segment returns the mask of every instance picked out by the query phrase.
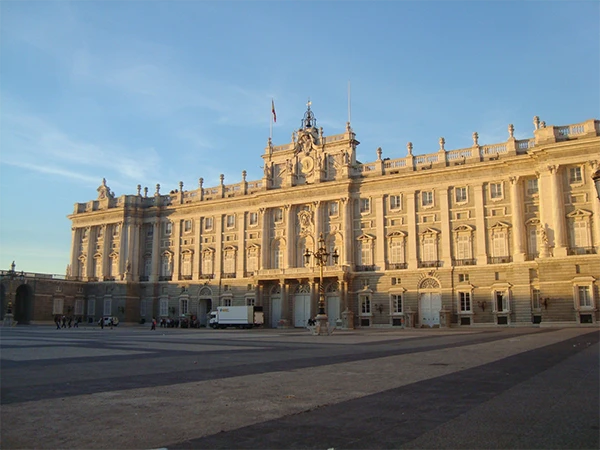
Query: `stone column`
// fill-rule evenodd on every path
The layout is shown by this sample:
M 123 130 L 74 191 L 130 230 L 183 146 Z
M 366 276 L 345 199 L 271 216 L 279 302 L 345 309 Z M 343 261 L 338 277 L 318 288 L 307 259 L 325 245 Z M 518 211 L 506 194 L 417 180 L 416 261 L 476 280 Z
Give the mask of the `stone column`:
M 119 224 L 120 231 L 119 236 L 120 240 L 119 247 L 119 274 L 115 276 L 115 279 L 124 279 L 125 270 L 127 255 L 127 239 L 128 223 L 124 221 Z
M 598 199 L 598 195 L 593 181 L 590 176 L 585 182 L 589 182 L 590 189 L 589 194 L 591 199 L 593 214 L 591 222 L 592 230 L 592 237 L 593 241 L 591 244 L 598 250 L 600 250 L 600 199 Z M 598 167 L 598 163 L 595 161 L 591 161 L 589 164 L 590 170 L 590 174 L 593 174 Z
M 418 260 L 417 258 L 418 254 L 417 250 L 418 240 L 416 220 L 416 204 L 415 206 L 416 196 L 414 191 L 406 194 L 407 219 L 408 241 L 408 253 L 406 261 L 409 269 L 416 269 L 418 266 Z
M 223 214 L 217 214 L 214 219 L 215 221 L 214 226 L 216 227 L 215 234 L 215 248 L 214 271 L 215 277 L 222 278 L 222 261 L 223 233 Z
M 259 211 L 261 223 L 261 250 L 259 266 L 260 269 L 266 269 L 268 266 L 268 257 L 270 252 L 270 248 L 269 244 L 270 240 L 269 235 L 269 210 L 265 208 L 261 208 Z
M 476 234 L 476 238 L 477 252 L 476 250 L 477 265 L 487 265 L 488 261 L 487 257 L 486 232 L 485 222 L 484 193 L 483 185 L 476 185 L 474 188 L 474 195 L 476 227 L 475 234 Z
M 237 259 L 236 264 L 236 278 L 243 278 L 245 275 L 245 250 L 246 246 L 245 242 L 246 220 L 246 212 L 242 212 L 237 215 L 238 233 L 237 253 L 236 256 Z
M 137 223 L 134 227 L 134 239 L 133 252 L 131 257 L 132 259 L 131 263 L 132 265 L 132 281 L 138 282 L 141 272 L 142 257 L 143 257 L 141 249 L 143 245 L 142 238 L 142 223 Z
M 352 266 L 352 262 L 354 261 L 353 252 L 353 240 L 354 240 L 352 223 L 353 221 L 353 216 L 351 206 L 352 200 L 349 196 L 341 199 L 343 214 L 343 227 L 344 249 L 342 256 L 342 265 L 348 266 Z
M 376 234 L 377 238 L 375 244 L 376 245 L 374 263 L 381 270 L 385 270 L 385 246 L 386 242 L 385 229 L 384 200 L 384 196 L 382 195 L 374 199 L 375 206 Z M 382 155 L 378 154 L 378 158 Z
M 199 280 L 199 275 L 201 268 L 201 250 L 202 246 L 201 241 L 201 228 L 202 222 L 200 218 L 196 218 L 194 222 L 195 226 L 194 233 L 194 251 L 192 267 L 192 279 L 196 281 Z
M 173 267 L 172 280 L 176 281 L 180 279 L 180 273 L 181 251 L 181 219 L 176 219 L 173 224 L 173 236 L 174 246 L 173 263 Z
M 450 227 L 451 219 L 450 221 L 449 200 L 449 191 L 447 187 L 439 190 L 439 194 L 441 221 L 441 259 L 444 263 L 444 267 L 450 267 L 452 264 L 452 254 L 451 250 L 452 234 Z
M 72 227 L 72 232 L 71 255 L 71 261 L 70 265 L 71 269 L 70 277 L 78 277 L 79 271 L 79 266 L 80 262 L 78 259 L 80 251 L 79 252 L 80 247 L 81 235 L 81 229 Z
M 521 262 L 525 261 L 524 232 L 525 227 L 524 222 L 523 199 L 522 181 L 516 176 L 510 177 L 511 191 L 511 209 L 514 244 L 513 253 L 513 262 Z
M 294 255 L 295 239 L 294 229 L 295 223 L 295 219 L 293 215 L 293 206 L 289 204 L 284 206 L 285 212 L 285 221 L 286 219 L 285 228 L 285 237 L 286 245 L 284 263 L 283 265 L 285 269 L 295 266 L 293 265 L 294 260 L 293 255 Z
M 158 282 L 159 278 L 160 256 L 160 243 L 161 223 L 159 218 L 156 218 L 153 224 L 153 231 L 152 254 L 152 269 L 150 279 L 151 282 Z
M 555 165 L 548 166 L 551 175 L 552 209 L 553 213 L 552 218 L 554 227 L 554 256 L 557 257 L 567 256 L 567 246 L 565 224 L 565 219 L 564 202 L 562 185 L 559 173 L 559 166 Z
M 290 312 L 290 306 L 289 308 L 290 298 L 290 286 L 286 283 L 284 279 L 280 279 L 281 293 L 282 298 L 281 313 L 281 318 L 286 321 L 288 325 L 293 326 L 292 320 L 292 316 Z
M 318 241 L 321 232 L 323 232 L 326 239 L 323 227 L 322 206 L 321 208 L 322 202 L 320 201 L 313 202 L 314 206 L 314 214 L 315 234 L 314 232 L 315 241 Z

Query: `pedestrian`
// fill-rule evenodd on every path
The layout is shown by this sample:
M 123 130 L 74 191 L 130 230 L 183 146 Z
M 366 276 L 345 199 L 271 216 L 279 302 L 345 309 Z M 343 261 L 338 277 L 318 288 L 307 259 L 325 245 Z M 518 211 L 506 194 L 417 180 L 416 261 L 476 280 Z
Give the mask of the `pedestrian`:
M 71 328 L 72 327 L 72 323 L 73 319 L 71 315 L 68 319 L 68 328 Z
M 110 319 L 110 325 L 111 329 L 113 329 L 114 323 L 112 316 Z
M 156 330 L 156 318 L 154 317 L 153 316 L 152 321 L 151 330 Z
M 55 323 L 58 330 L 60 330 L 61 329 L 60 324 L 60 319 L 58 315 L 56 315 L 55 318 Z
M 102 316 L 100 320 L 101 329 L 104 329 L 104 319 Z
M 74 328 L 78 328 L 78 323 L 79 323 L 81 319 L 82 318 L 78 317 L 74 320 Z
M 63 314 L 62 319 L 62 328 L 65 328 L 66 330 L 66 318 Z

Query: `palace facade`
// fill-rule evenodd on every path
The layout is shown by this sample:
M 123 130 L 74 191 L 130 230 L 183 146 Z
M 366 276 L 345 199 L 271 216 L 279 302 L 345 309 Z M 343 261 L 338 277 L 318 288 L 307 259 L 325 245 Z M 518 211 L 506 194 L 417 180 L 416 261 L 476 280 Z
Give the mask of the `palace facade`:
M 600 121 L 592 120 L 565 126 L 548 126 L 534 117 L 533 138 L 518 141 L 510 124 L 506 142 L 482 145 L 474 132 L 472 147 L 447 151 L 443 137 L 435 154 L 414 155 L 408 142 L 406 156 L 389 159 L 377 148 L 375 161 L 364 163 L 356 160 L 357 137 L 348 122 L 345 132 L 326 137 L 309 106 L 290 143 L 274 146 L 270 139 L 262 157 L 264 174 L 261 180 L 247 181 L 245 170 L 239 182 L 226 185 L 222 174 L 219 186 L 205 188 L 201 177 L 196 188 L 179 187 L 169 193 L 138 187 L 136 194 L 116 197 L 103 179 L 96 200 L 75 204 L 72 221 L 72 250 L 67 279 L 85 286 L 67 300 L 60 295 L 34 315 L 51 315 L 71 301 L 75 314 L 97 319 L 103 315 L 115 315 L 126 321 L 164 317 L 195 316 L 204 324 L 208 310 L 227 305 L 262 305 L 267 327 L 302 327 L 317 313 L 321 273 L 328 319 L 346 328 L 384 326 L 388 327 L 599 324 L 600 206 L 591 176 L 600 161 Z M 318 251 L 320 236 L 327 253 L 340 255 L 336 262 L 331 256 L 321 268 L 312 257 L 307 264 L 304 253 Z

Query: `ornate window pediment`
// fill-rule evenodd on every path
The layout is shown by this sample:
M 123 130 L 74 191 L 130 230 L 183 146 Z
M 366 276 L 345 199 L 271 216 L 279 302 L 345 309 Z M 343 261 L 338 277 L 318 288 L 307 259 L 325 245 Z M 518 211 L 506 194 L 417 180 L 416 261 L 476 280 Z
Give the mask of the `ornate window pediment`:
M 405 232 L 401 231 L 393 231 L 395 232 L 391 232 L 386 236 L 391 239 L 394 238 L 396 238 L 403 239 L 407 237 L 407 235 Z
M 574 211 L 568 214 L 567 213 L 567 217 L 577 220 L 577 219 L 581 220 L 585 220 L 590 218 L 593 214 L 591 212 L 583 209 L 578 209 Z
M 199 297 L 208 297 L 212 296 L 212 291 L 209 287 L 205 286 L 200 290 L 199 295 Z
M 505 222 L 499 221 L 491 227 L 490 228 L 490 229 L 492 232 L 497 231 L 505 231 L 511 227 L 511 225 Z
M 457 227 L 453 230 L 456 233 L 470 233 L 474 231 L 474 227 L 473 227 L 469 225 L 464 224 Z
M 427 228 L 427 229 L 419 233 L 420 236 L 431 235 L 438 235 L 441 233 L 437 230 L 432 228 Z
M 426 277 L 421 281 L 419 285 L 419 289 L 439 289 L 442 287 L 441 286 L 438 280 L 434 278 L 430 277 Z
M 370 241 L 375 240 L 375 236 L 368 234 L 365 233 L 358 237 L 357 236 L 357 240 L 362 241 Z

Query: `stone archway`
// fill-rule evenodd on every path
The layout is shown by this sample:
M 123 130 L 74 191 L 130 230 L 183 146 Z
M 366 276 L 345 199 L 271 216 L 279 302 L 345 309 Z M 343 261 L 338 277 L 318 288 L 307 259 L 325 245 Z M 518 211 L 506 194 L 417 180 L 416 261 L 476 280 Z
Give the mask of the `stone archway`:
M 442 304 L 441 299 L 441 286 L 438 279 L 431 277 L 426 277 L 419 283 L 419 321 L 421 326 L 436 327 L 440 325 L 440 313 Z
M 34 308 L 33 295 L 30 287 L 25 284 L 21 284 L 16 290 L 13 308 L 14 320 L 21 325 L 30 323 L 33 318 Z

